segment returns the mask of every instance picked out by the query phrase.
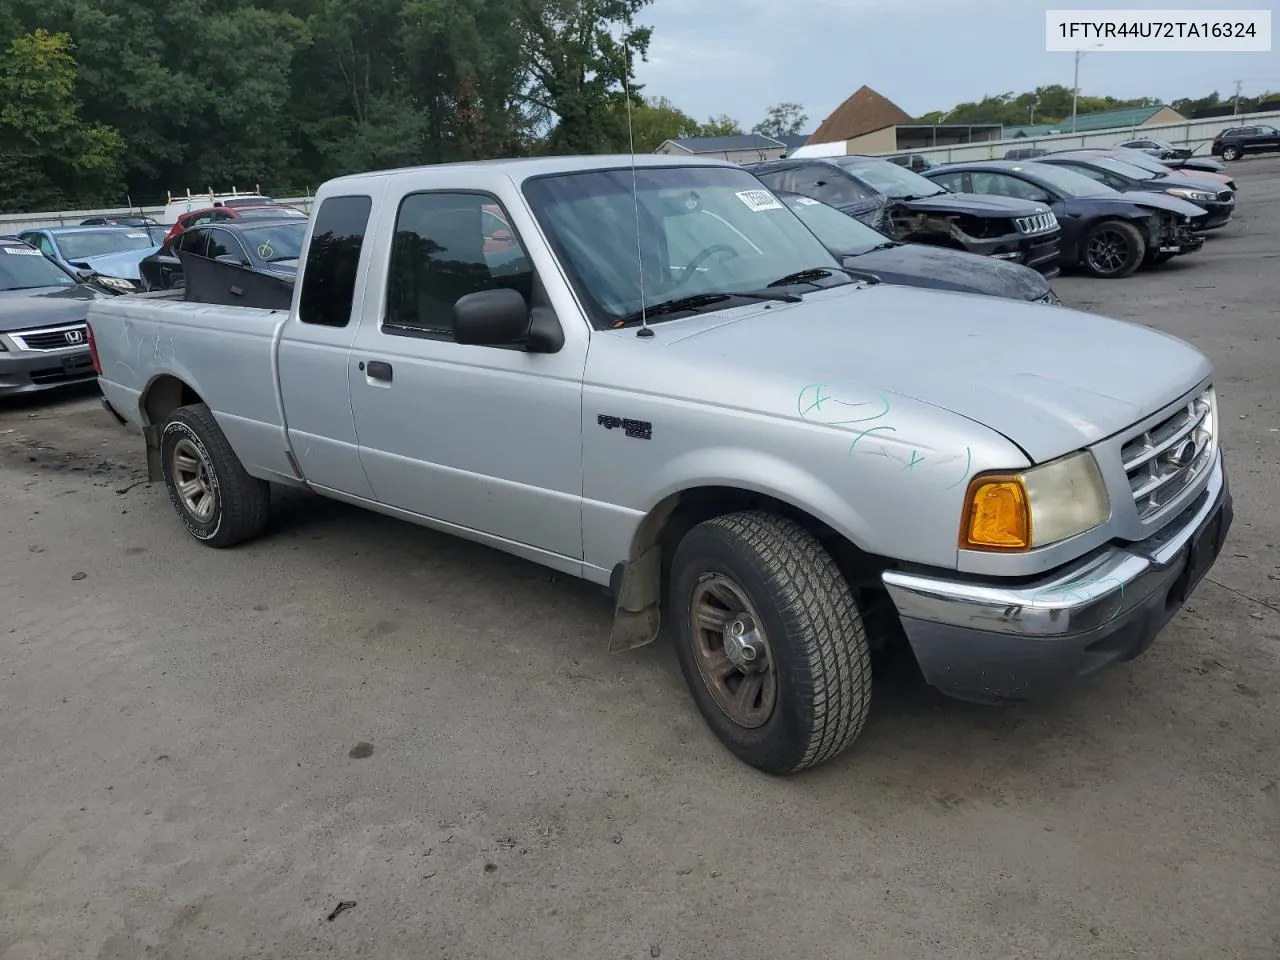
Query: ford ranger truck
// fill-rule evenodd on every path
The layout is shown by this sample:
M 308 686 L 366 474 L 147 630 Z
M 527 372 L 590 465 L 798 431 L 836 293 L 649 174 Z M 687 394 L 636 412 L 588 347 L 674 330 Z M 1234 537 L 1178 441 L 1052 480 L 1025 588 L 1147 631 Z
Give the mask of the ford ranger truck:
M 119 297 L 91 306 L 92 345 L 106 402 L 144 435 L 150 477 L 166 484 L 179 520 L 200 543 L 228 548 L 267 530 L 272 486 L 297 487 L 482 543 L 609 588 L 614 599 L 612 650 L 647 644 L 667 627 L 695 704 L 716 736 L 742 760 L 772 774 L 788 774 L 833 758 L 859 735 L 872 700 L 873 650 L 905 641 L 930 684 L 953 696 L 994 703 L 1040 697 L 1147 648 L 1217 558 L 1232 518 L 1210 362 L 1192 346 L 1157 331 L 1060 307 L 887 285 L 844 270 L 792 211 L 747 171 L 726 162 L 656 156 L 531 159 L 442 165 L 337 178 L 318 190 L 290 308 L 258 304 L 233 282 L 231 305 L 193 302 L 182 291 Z

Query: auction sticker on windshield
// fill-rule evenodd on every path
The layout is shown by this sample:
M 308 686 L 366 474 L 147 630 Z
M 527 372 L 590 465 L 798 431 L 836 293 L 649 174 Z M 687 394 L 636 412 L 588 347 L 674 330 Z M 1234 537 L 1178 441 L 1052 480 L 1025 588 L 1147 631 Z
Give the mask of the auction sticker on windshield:
M 32 248 L 26 248 L 6 246 L 2 248 L 6 254 L 15 255 L 40 256 L 44 255 L 39 250 Z
M 735 193 L 737 197 L 750 209 L 754 212 L 759 212 L 778 209 L 783 209 L 783 205 L 768 190 L 749 190 Z

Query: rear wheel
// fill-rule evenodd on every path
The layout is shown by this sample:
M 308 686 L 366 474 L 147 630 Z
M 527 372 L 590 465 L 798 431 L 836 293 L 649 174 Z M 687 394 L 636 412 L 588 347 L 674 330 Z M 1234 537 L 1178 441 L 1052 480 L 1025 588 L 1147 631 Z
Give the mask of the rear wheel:
M 1097 277 L 1111 279 L 1127 277 L 1137 270 L 1142 263 L 1146 253 L 1145 241 L 1138 229 L 1128 222 L 1117 220 L 1107 220 L 1094 226 L 1088 233 L 1083 244 L 1083 264 L 1090 273 Z
M 1225 161 L 1234 161 L 1240 159 L 1242 152 L 1241 148 L 1235 145 L 1226 145 L 1222 151 L 1222 156 Z
M 680 542 L 672 562 L 670 595 L 681 669 L 700 713 L 723 744 L 744 762 L 771 774 L 787 774 L 817 765 L 837 755 L 855 739 L 864 724 L 870 703 L 872 670 L 865 628 L 851 591 L 832 558 L 809 532 L 791 520 L 763 512 L 743 512 L 709 520 L 692 529 Z
M 270 496 L 268 484 L 247 474 L 205 403 L 177 408 L 165 423 L 161 432 L 162 467 L 170 498 L 183 524 L 194 538 L 211 547 L 228 547 L 261 534 L 267 523 Z

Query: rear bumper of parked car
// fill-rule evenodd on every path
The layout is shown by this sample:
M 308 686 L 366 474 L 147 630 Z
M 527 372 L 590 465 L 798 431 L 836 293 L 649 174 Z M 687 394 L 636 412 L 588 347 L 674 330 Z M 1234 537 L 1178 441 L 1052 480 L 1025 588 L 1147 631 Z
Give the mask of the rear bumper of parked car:
M 1014 234 L 992 239 L 981 239 L 969 237 L 965 239 L 966 249 L 970 252 L 1018 263 L 1036 270 L 1049 279 L 1056 277 L 1060 272 L 1059 260 L 1061 237 L 1060 230 L 1049 233 L 1029 236 L 1021 234 Z
M 0 352 L 0 396 L 5 396 L 40 391 L 64 385 L 92 381 L 96 377 L 88 347 L 51 351 L 30 351 L 17 349 L 11 339 L 6 338 L 6 349 Z
M 1232 497 L 1220 452 L 1205 491 L 1175 520 L 1145 542 L 1110 546 L 1034 582 L 1006 588 L 987 582 L 949 580 L 899 571 L 886 572 L 882 579 L 897 608 L 910 643 L 927 682 L 953 697 L 984 702 L 1008 702 L 1033 699 L 1052 693 L 1112 663 L 1132 659 L 1144 652 L 1189 596 L 1215 562 L 1233 519 Z

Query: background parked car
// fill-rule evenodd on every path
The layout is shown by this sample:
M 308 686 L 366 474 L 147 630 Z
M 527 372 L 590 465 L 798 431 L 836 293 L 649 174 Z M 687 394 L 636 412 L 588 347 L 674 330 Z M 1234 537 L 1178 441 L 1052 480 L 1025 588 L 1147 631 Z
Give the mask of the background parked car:
M 914 171 L 919 172 L 938 166 L 938 162 L 919 154 L 900 154 L 886 157 L 889 161 Z
M 1067 168 L 1036 162 L 981 161 L 948 165 L 929 172 L 929 178 L 957 191 L 1018 197 L 1050 205 L 1062 226 L 1061 261 L 1063 267 L 1080 265 L 1095 276 L 1108 279 L 1126 277 L 1143 265 L 1162 261 L 1200 249 L 1204 238 L 1192 233 L 1190 223 L 1204 212 L 1197 206 L 1162 193 L 1122 192 Z
M 39 229 L 22 232 L 19 237 L 73 275 L 84 277 L 94 273 L 97 281 L 115 291 L 123 293 L 134 292 L 138 289 L 138 262 L 159 248 L 159 242 L 144 228 L 109 226 L 79 226 Z
M 1082 150 L 1068 152 L 1081 153 L 1090 153 L 1101 156 L 1108 156 L 1144 169 L 1160 178 L 1173 177 L 1179 179 L 1203 182 L 1219 192 L 1223 187 L 1236 192 L 1236 182 L 1232 177 L 1224 173 L 1192 169 L 1171 170 L 1167 163 L 1142 152 L 1121 148 L 1108 149 L 1090 148 Z
M 94 380 L 95 374 L 87 341 L 86 322 L 88 303 L 105 295 L 87 284 L 77 282 L 76 277 L 15 236 L 0 236 L 0 396 L 37 391 L 71 383 Z
M 183 198 L 170 196 L 160 218 L 162 224 L 172 225 L 182 214 L 215 207 L 260 206 L 274 204 L 275 200 L 259 193 L 250 193 L 246 194 L 235 192 L 219 194 L 210 192 L 202 194 L 189 194 Z
M 232 263 L 287 279 L 296 276 L 297 262 L 306 228 L 306 219 L 289 218 L 273 220 L 240 220 L 194 227 L 167 242 L 160 250 L 143 260 L 140 266 L 143 287 L 147 290 L 172 289 L 184 284 L 183 269 L 179 253 Z
M 163 239 L 165 243 L 175 238 L 185 230 L 195 226 L 213 224 L 245 219 L 273 220 L 289 218 L 306 219 L 307 215 L 302 211 L 287 205 L 272 203 L 272 204 L 227 206 L 204 208 L 180 215 Z
M 780 193 L 779 197 L 847 268 L 873 275 L 887 283 L 933 289 L 957 291 L 1051 304 L 1061 303 L 1044 275 L 1028 267 L 966 252 L 934 245 L 907 243 L 891 240 L 860 221 L 814 199 L 794 194 Z
M 127 226 L 136 227 L 159 226 L 158 221 L 148 216 L 96 216 L 82 220 L 80 226 Z
M 952 194 L 935 182 L 881 158 L 846 156 L 829 158 L 793 159 L 746 165 L 748 169 L 773 190 L 813 197 L 853 216 L 892 239 L 953 247 L 1026 265 L 1050 276 L 1056 275 L 1060 229 L 1052 213 L 1042 205 L 1007 198 Z
M 1005 152 L 1004 159 L 1009 160 L 1026 160 L 1045 155 L 1049 151 L 1039 148 L 1015 148 Z
M 1235 207 L 1234 193 L 1229 189 L 1215 190 L 1201 181 L 1175 175 L 1172 171 L 1157 174 L 1120 159 L 1084 151 L 1055 153 L 1038 158 L 1036 162 L 1064 166 L 1122 192 L 1156 192 L 1168 194 L 1193 203 L 1207 211 L 1191 224 L 1195 230 L 1215 229 L 1231 221 Z
M 1118 145 L 1118 147 L 1142 151 L 1159 159 L 1183 159 L 1191 157 L 1193 152 L 1189 149 L 1176 147 L 1168 141 L 1151 138 L 1140 138 L 1126 141 Z
M 1280 130 L 1271 125 L 1253 125 L 1225 129 L 1216 136 L 1211 146 L 1211 151 L 1214 156 L 1220 156 L 1227 161 L 1235 161 L 1247 154 L 1253 154 L 1280 151 Z

